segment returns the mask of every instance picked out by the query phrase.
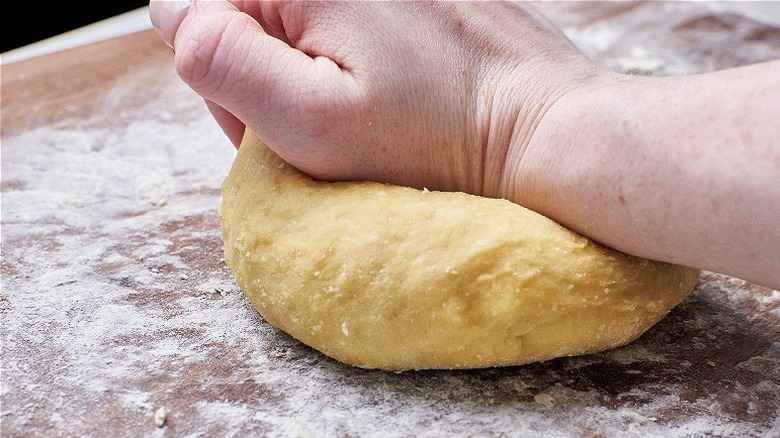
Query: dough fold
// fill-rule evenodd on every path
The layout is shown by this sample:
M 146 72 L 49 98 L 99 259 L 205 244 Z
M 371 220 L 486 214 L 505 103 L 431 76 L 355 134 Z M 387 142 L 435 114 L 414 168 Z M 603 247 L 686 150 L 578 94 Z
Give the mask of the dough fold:
M 244 294 L 269 323 L 328 356 L 359 367 L 391 370 L 476 368 L 513 365 L 599 351 L 629 343 L 650 328 L 691 292 L 698 279 L 698 270 L 628 256 L 599 245 L 538 214 L 510 202 L 458 193 L 430 192 L 390 185 L 364 182 L 320 182 L 302 174 L 272 152 L 248 129 L 231 170 L 223 185 L 223 201 L 220 208 L 225 258 Z

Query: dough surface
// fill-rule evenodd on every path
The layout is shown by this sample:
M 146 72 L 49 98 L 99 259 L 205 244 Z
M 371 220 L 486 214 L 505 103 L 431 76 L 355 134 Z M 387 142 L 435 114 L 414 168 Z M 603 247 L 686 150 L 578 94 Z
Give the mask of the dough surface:
M 430 192 L 376 183 L 330 183 L 313 180 L 279 159 L 248 129 L 233 166 L 223 185 L 223 202 L 220 209 L 225 258 L 247 298 L 269 323 L 328 356 L 359 367 L 391 370 L 476 368 L 513 365 L 599 351 L 625 344 L 640 336 L 689 294 L 698 280 L 698 270 L 633 257 L 602 247 L 542 216 L 510 202 L 458 193 Z

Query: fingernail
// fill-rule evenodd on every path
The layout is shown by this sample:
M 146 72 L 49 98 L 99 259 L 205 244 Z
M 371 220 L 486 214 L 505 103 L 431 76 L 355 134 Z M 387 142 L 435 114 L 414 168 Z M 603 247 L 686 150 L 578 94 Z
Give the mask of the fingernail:
M 162 39 L 169 47 L 173 48 L 174 40 L 177 30 L 181 24 L 194 1 L 186 0 L 151 0 L 149 7 L 150 19 L 155 29 Z

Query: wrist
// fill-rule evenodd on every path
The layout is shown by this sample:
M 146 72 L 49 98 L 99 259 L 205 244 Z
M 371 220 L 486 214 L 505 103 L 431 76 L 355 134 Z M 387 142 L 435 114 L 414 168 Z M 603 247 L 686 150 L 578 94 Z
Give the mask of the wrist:
M 574 194 L 570 190 L 578 183 L 571 173 L 579 173 L 584 160 L 592 160 L 599 151 L 597 147 L 606 143 L 613 117 L 611 101 L 614 97 L 614 90 L 633 78 L 600 69 L 571 81 L 556 94 L 551 96 L 544 108 L 538 114 L 532 129 L 525 138 L 517 137 L 510 143 L 507 162 L 513 164 L 505 169 L 502 197 L 560 221 L 564 218 L 559 214 L 566 209 L 563 203 Z

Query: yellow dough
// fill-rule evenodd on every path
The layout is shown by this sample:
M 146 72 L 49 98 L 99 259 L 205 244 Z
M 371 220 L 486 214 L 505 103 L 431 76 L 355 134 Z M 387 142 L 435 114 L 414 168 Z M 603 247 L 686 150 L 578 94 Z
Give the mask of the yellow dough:
M 359 367 L 395 370 L 442 368 L 475 368 L 512 365 L 604 350 L 631 342 L 663 317 L 691 291 L 699 278 L 696 270 L 632 257 L 600 246 L 546 218 L 510 202 L 458 193 L 431 192 L 377 183 L 328 183 L 309 178 L 280 159 L 248 130 L 223 189 L 224 200 L 220 209 L 226 260 L 246 296 L 268 322 L 328 356 Z

